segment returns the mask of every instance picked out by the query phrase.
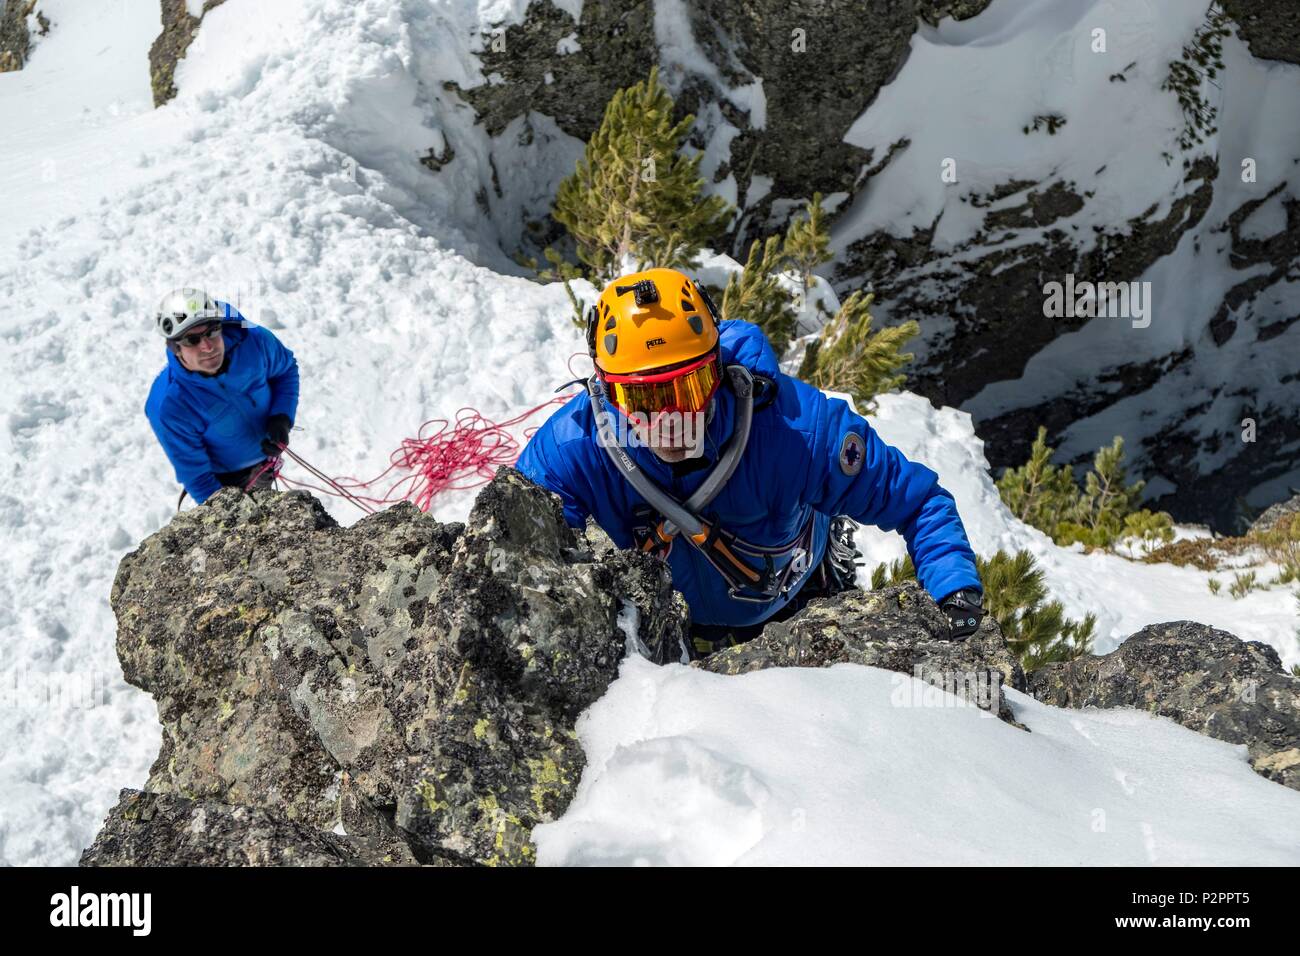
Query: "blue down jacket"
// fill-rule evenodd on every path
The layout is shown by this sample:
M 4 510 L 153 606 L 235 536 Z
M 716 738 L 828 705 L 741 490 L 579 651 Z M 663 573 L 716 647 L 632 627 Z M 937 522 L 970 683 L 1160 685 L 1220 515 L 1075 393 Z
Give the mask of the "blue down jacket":
M 192 498 L 201 503 L 222 487 L 214 473 L 233 472 L 265 460 L 261 446 L 267 418 L 280 413 L 295 419 L 299 390 L 298 366 L 292 353 L 269 331 L 244 320 L 237 311 L 225 304 L 227 315 L 222 332 L 228 361 L 225 372 L 211 377 L 185 369 L 169 348 L 166 366 L 154 380 L 145 407 L 146 416 L 174 469 L 177 478 Z
M 780 372 L 775 355 L 759 327 L 748 322 L 728 321 L 720 326 L 723 363 L 741 365 L 776 382 L 775 399 L 755 409 L 749 443 L 734 475 L 705 512 L 725 528 L 751 544 L 775 547 L 794 541 L 810 519 L 813 531 L 809 575 L 825 555 L 830 518 L 839 514 L 903 534 L 921 584 L 939 601 L 962 587 L 981 588 L 971 548 L 951 494 L 939 485 L 936 473 L 889 446 L 843 400 L 829 398 L 816 388 Z M 616 469 L 598 442 L 589 398 L 583 392 L 561 407 L 535 433 L 515 465 L 525 476 L 560 496 L 567 522 L 581 528 L 590 514 L 620 548 L 634 547 L 634 511 L 646 503 Z M 803 580 L 782 596 L 762 605 L 734 599 L 723 576 L 693 547 L 679 537 L 667 557 L 676 587 L 684 594 L 696 623 L 741 626 L 765 621 L 796 594 Z M 641 469 L 679 500 L 686 500 L 708 475 L 708 467 L 681 475 L 643 446 L 626 449 Z M 717 391 L 715 414 L 706 429 L 704 458 L 715 461 L 732 429 L 736 399 L 728 388 Z M 606 403 L 612 415 L 622 414 Z

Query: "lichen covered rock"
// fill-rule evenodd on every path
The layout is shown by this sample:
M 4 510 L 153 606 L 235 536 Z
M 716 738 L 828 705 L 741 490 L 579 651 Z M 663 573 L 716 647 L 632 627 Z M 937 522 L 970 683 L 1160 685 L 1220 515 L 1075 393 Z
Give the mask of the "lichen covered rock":
M 948 640 L 949 621 L 933 600 L 915 581 L 874 591 L 850 590 L 825 600 L 815 600 L 788 621 L 769 624 L 757 638 L 745 644 L 715 653 L 700 666 L 709 671 L 725 674 L 737 674 L 778 666 L 824 667 L 839 663 L 853 663 L 906 673 L 948 690 L 1009 722 L 1015 723 L 1001 688 L 1025 689 L 1025 675 L 992 617 L 985 617 L 978 632 L 963 642 Z
M 1259 642 L 1244 642 L 1229 633 L 1205 625 L 1186 621 L 1150 625 L 1126 639 L 1115 651 L 1103 656 L 1090 655 L 1067 663 L 1050 664 L 1032 673 L 1028 689 L 1043 702 L 1066 707 L 1132 707 L 1167 717 L 1186 727 L 1218 739 L 1247 746 L 1251 764 L 1257 772 L 1288 787 L 1300 790 L 1300 679 L 1285 672 L 1275 649 Z
M 343 835 L 317 830 L 271 810 L 129 790 L 125 790 L 100 833 L 81 858 L 81 866 L 119 865 L 142 866 L 212 865 L 235 866 L 342 866 L 414 864 L 414 859 L 402 843 L 392 857 L 377 856 L 366 847 Z
M 231 488 L 178 517 L 123 560 L 111 596 L 118 623 L 118 651 L 127 680 L 156 697 L 165 740 L 144 789 L 151 795 L 266 810 L 316 832 L 366 833 L 371 841 L 399 840 L 420 862 L 526 863 L 532 860 L 531 828 L 564 812 L 584 761 L 572 727 L 579 713 L 603 693 L 628 645 L 627 620 L 636 621 L 635 640 L 680 644 L 685 621 L 664 563 L 642 555 L 611 551 L 600 557 L 564 523 L 557 499 L 507 468 L 481 494 L 465 526 L 439 523 L 405 503 L 340 529 L 314 498 L 303 492 L 246 494 Z M 97 841 L 99 862 L 114 862 L 111 847 L 140 843 L 123 831 L 151 824 L 115 811 L 107 823 L 118 842 Z

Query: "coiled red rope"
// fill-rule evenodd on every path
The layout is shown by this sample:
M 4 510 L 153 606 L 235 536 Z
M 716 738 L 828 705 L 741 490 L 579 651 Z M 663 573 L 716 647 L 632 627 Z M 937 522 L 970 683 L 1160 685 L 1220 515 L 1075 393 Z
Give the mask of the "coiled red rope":
M 472 489 L 488 483 L 501 465 L 514 465 L 523 447 L 509 430 L 543 409 L 567 402 L 572 395 L 564 395 L 535 406 L 510 419 L 495 423 L 468 406 L 457 411 L 455 420 L 432 419 L 423 423 L 413 438 L 404 439 L 400 447 L 391 454 L 389 467 L 372 479 L 331 478 L 284 445 L 282 454 L 323 483 L 324 487 L 287 478 L 281 472 L 282 458 L 271 458 L 252 474 L 246 486 L 249 490 L 269 470 L 284 484 L 346 499 L 367 514 L 375 513 L 380 507 L 407 500 L 426 513 L 440 494 L 449 491 Z M 392 475 L 391 483 L 380 493 L 373 489 Z M 523 431 L 525 442 L 536 429 L 535 425 Z

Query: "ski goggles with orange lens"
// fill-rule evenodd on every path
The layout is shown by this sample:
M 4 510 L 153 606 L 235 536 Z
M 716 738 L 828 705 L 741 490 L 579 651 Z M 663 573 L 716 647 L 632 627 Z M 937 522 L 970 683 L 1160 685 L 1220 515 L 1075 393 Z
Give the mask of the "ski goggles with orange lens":
M 699 359 L 660 372 L 628 374 L 599 373 L 611 402 L 626 414 L 652 415 L 669 411 L 692 413 L 704 411 L 720 384 L 720 365 L 718 353 L 714 351 Z

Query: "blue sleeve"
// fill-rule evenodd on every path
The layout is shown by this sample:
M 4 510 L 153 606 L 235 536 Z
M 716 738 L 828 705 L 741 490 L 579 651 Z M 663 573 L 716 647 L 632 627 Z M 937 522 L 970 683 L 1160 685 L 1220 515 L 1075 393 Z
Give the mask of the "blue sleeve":
M 826 515 L 842 515 L 903 535 L 920 583 L 939 602 L 960 588 L 982 588 L 971 548 L 951 494 L 939 485 L 936 472 L 910 460 L 879 437 L 863 417 L 855 413 L 843 400 L 817 395 L 824 406 L 818 414 L 807 488 L 811 497 L 808 503 Z M 860 471 L 855 462 L 861 456 Z
M 292 352 L 269 331 L 258 327 L 257 331 L 267 358 L 267 379 L 272 393 L 268 417 L 279 414 L 287 415 L 291 422 L 296 422 L 296 412 L 299 395 L 299 374 L 297 362 Z
M 586 503 L 582 484 L 575 479 L 572 463 L 559 446 L 554 437 L 553 416 L 534 433 L 515 464 L 515 468 L 532 481 L 559 496 L 563 507 L 564 518 L 571 527 L 583 529 L 592 510 Z
M 150 424 L 174 469 L 177 480 L 183 485 L 190 497 L 201 504 L 222 488 L 213 471 L 210 458 L 197 431 L 187 425 L 180 416 L 168 415 L 165 406 L 155 414 L 149 415 Z

